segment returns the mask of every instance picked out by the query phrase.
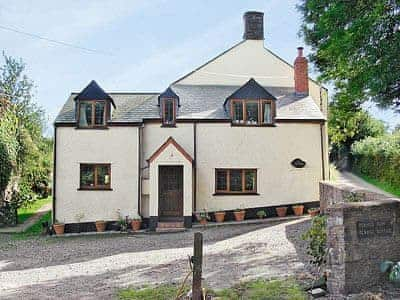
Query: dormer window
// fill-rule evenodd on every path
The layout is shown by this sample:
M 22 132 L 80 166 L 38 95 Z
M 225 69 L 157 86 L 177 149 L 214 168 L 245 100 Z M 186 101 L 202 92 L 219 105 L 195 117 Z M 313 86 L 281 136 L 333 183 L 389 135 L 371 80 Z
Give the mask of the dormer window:
M 162 125 L 165 126 L 175 126 L 176 123 L 177 107 L 179 107 L 179 98 L 173 90 L 169 87 L 168 89 L 161 94 L 160 95 L 158 99 L 160 108 L 160 113 L 162 120 Z
M 232 124 L 237 125 L 245 125 L 249 126 L 256 125 L 269 125 L 273 124 L 275 116 L 275 104 L 276 98 L 267 91 L 253 79 L 250 79 L 247 83 L 237 90 L 231 96 L 226 99 L 225 104 L 230 103 L 229 109 L 231 114 Z
M 110 115 L 111 107 L 111 103 L 115 107 L 113 100 L 107 93 L 105 93 L 95 81 L 92 81 L 84 90 L 75 97 L 76 107 L 76 119 L 78 128 L 101 128 L 106 126 Z

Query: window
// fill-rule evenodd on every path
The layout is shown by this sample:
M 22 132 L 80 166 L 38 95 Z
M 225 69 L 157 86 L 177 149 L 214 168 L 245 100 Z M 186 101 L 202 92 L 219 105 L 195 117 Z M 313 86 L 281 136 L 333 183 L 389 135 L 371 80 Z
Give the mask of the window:
M 274 103 L 270 100 L 232 100 L 232 104 L 231 108 L 232 114 L 232 121 L 234 124 L 249 125 L 265 125 L 274 123 L 273 122 L 274 111 L 273 113 Z
M 176 111 L 175 104 L 175 100 L 173 99 L 163 99 L 162 103 L 163 107 L 162 113 L 163 117 L 163 125 L 172 126 L 170 125 L 175 125 L 175 115 Z
M 215 194 L 245 194 L 249 193 L 252 194 L 257 193 L 257 169 L 216 169 L 215 174 Z
M 106 109 L 105 101 L 80 101 L 79 104 L 79 127 L 101 127 L 105 126 L 105 118 L 106 120 L 105 113 Z
M 80 164 L 80 189 L 106 190 L 111 188 L 111 164 Z

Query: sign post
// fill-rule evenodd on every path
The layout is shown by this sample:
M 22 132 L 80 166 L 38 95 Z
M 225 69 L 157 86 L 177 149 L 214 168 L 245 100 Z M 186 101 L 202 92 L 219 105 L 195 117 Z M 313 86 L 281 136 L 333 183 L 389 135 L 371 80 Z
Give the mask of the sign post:
M 202 282 L 201 284 L 202 277 L 202 270 L 203 240 L 203 236 L 201 232 L 196 232 L 194 235 L 194 253 L 192 258 L 193 268 L 193 272 L 192 295 L 192 300 L 201 300 L 202 298 Z

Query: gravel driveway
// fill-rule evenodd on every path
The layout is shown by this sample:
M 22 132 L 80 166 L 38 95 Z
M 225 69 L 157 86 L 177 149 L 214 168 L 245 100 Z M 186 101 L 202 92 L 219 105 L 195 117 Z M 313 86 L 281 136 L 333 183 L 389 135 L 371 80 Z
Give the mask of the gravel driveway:
M 0 236 L 0 299 L 55 299 L 109 299 L 114 297 L 117 289 L 130 286 L 140 286 L 165 282 L 180 282 L 188 270 L 187 256 L 192 254 L 193 230 L 181 233 L 142 235 L 127 235 L 93 236 L 62 238 L 42 238 L 23 241 L 12 241 L 6 236 Z M 257 277 L 267 278 L 298 274 L 305 272 L 307 257 L 305 253 L 305 243 L 299 237 L 309 226 L 310 221 L 306 219 L 273 224 L 241 225 L 215 227 L 202 230 L 204 234 L 204 271 L 205 284 L 213 288 L 229 287 L 241 280 L 251 279 Z

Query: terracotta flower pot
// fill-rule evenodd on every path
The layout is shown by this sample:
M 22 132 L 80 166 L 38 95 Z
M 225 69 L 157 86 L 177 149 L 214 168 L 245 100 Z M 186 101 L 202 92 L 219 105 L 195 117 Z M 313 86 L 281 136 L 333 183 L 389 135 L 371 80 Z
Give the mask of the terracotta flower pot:
M 104 232 L 106 227 L 106 222 L 102 220 L 97 221 L 95 223 L 97 232 Z
M 235 220 L 238 221 L 243 221 L 245 217 L 245 210 L 240 210 L 242 211 L 234 211 Z
M 131 226 L 133 231 L 137 231 L 140 230 L 141 226 L 141 220 L 132 220 L 131 222 Z
M 304 210 L 304 206 L 302 205 L 294 205 L 296 206 L 292 206 L 292 209 L 293 211 L 296 216 L 300 216 L 303 215 Z
M 276 210 L 278 217 L 285 217 L 287 213 L 287 207 L 277 207 Z
M 224 222 L 225 212 L 215 212 L 214 215 L 217 223 L 218 222 Z
M 308 212 L 311 217 L 313 217 L 319 215 L 320 210 L 319 208 L 317 209 L 309 209 Z
M 53 224 L 53 226 L 54 230 L 56 234 L 57 235 L 63 235 L 64 233 L 65 228 L 65 224 L 62 224 L 57 223 Z
M 201 225 L 206 225 L 207 223 L 207 218 L 200 218 L 199 221 Z

